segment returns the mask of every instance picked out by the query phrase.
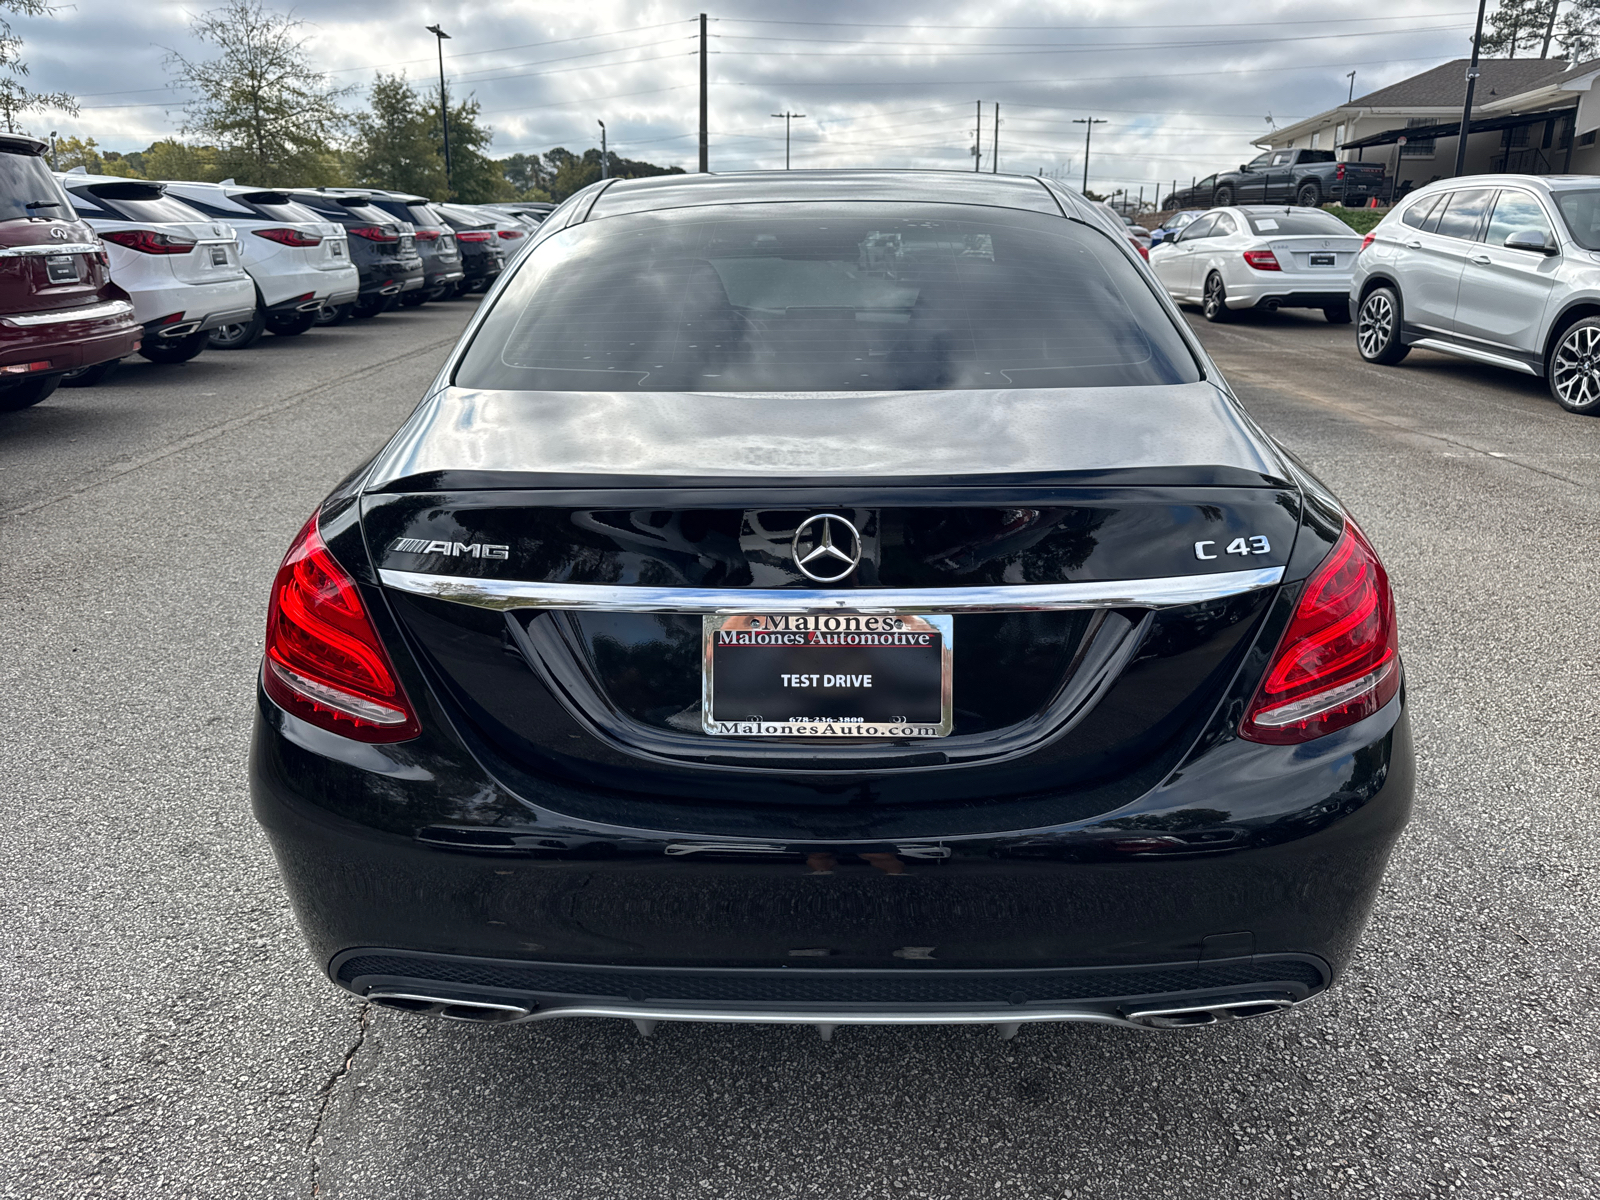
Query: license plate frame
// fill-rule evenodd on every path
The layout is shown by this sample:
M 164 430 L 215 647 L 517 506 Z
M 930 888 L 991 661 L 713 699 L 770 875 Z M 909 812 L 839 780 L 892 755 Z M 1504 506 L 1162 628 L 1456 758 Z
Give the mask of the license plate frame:
M 1320 266 L 1327 267 L 1337 266 L 1336 255 L 1330 251 L 1309 254 L 1309 265 L 1316 267 Z
M 953 725 L 953 616 L 946 614 L 833 611 L 799 613 L 739 612 L 703 616 L 701 730 L 711 737 L 779 738 L 808 741 L 923 740 L 949 736 Z M 750 710 L 783 704 L 778 716 Z
M 49 283 L 74 283 L 80 280 L 76 256 L 68 254 L 46 256 L 45 263 Z
M 229 261 L 226 248 L 219 245 L 210 247 L 210 261 L 212 266 L 227 266 Z

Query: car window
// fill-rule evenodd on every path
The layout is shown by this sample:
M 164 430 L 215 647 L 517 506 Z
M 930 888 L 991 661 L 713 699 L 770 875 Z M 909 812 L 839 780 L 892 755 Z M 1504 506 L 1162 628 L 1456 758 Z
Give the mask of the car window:
M 1272 157 L 1270 165 L 1276 166 L 1281 165 L 1287 165 L 1292 162 L 1294 155 L 1293 150 L 1279 151 Z
M 440 216 L 434 212 L 430 206 L 419 204 L 407 205 L 407 219 L 420 227 L 435 227 L 442 226 L 444 222 Z
M 1211 237 L 1225 237 L 1238 233 L 1238 226 L 1234 219 L 1227 213 L 1218 213 L 1215 217 L 1215 223 L 1206 236 Z
M 1212 174 L 1200 180 L 1196 186 L 1200 188 L 1213 188 L 1217 179 L 1217 174 Z
M 1248 168 L 1255 169 L 1263 167 L 1267 165 L 1273 156 L 1269 153 L 1265 153 L 1251 160 L 1246 164 Z
M 1574 240 L 1586 249 L 1600 250 L 1600 189 L 1575 189 L 1555 192 L 1556 205 Z
M 1258 235 L 1296 236 L 1327 235 L 1348 235 L 1352 233 L 1351 227 L 1330 214 L 1319 210 L 1298 208 L 1276 210 L 1262 213 L 1250 212 L 1246 213 L 1253 232 Z
M 1334 150 L 1308 150 L 1301 151 L 1300 165 L 1319 163 L 1332 163 L 1336 161 Z
M 1434 209 L 1440 199 L 1439 195 L 1433 194 L 1422 198 L 1409 206 L 1402 214 L 1401 219 L 1404 224 L 1417 228 L 1422 228 L 1430 214 Z
M 1494 193 L 1488 189 L 1464 189 L 1452 193 L 1442 216 L 1437 219 L 1435 230 L 1439 235 L 1468 239 L 1475 238 Z
M 93 201 L 106 211 L 101 215 L 112 218 L 147 223 L 206 223 L 209 219 L 204 213 L 172 196 L 164 195 L 147 198 L 108 197 L 95 195 Z
M 1197 217 L 1191 224 L 1182 231 L 1182 239 L 1186 241 L 1200 239 L 1208 236 L 1216 221 L 1216 214 Z
M 74 214 L 66 196 L 42 158 L 34 155 L 0 153 L 0 220 L 40 218 L 74 219 Z
M 201 198 L 169 192 L 169 196 L 193 208 L 207 216 L 222 218 L 252 218 L 256 215 L 247 207 L 221 196 L 208 196 Z
M 291 223 L 303 223 L 307 222 L 320 223 L 326 222 L 329 218 L 308 206 L 290 200 L 282 203 L 260 202 L 252 202 L 253 208 L 269 219 Z
M 844 391 L 1051 388 L 1172 384 L 1199 380 L 1198 366 L 1153 293 L 1110 236 L 1083 224 L 1033 213 L 959 205 L 800 202 L 676 209 L 616 216 L 568 228 L 533 247 L 494 305 L 463 358 L 454 383 L 469 388 L 571 391 Z
M 1532 194 L 1513 189 L 1502 190 L 1495 202 L 1485 239 L 1491 245 L 1502 246 L 1513 233 L 1532 231 L 1543 234 L 1547 245 L 1553 246 L 1556 241 L 1553 228 L 1542 206 Z

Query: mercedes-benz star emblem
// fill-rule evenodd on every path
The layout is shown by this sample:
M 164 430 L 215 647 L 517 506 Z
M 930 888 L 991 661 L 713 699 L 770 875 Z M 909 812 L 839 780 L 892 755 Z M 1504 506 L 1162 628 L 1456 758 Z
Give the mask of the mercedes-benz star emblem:
M 796 530 L 792 543 L 792 554 L 797 567 L 807 578 L 820 583 L 838 582 L 852 573 L 859 564 L 862 552 L 861 536 L 855 526 L 843 516 L 825 512 L 806 519 Z

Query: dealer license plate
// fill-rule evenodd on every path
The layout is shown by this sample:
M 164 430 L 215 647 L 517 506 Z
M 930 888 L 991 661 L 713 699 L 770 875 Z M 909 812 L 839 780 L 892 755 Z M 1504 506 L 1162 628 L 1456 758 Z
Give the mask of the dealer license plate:
M 1309 260 L 1311 266 L 1334 266 L 1336 262 L 1335 255 L 1330 253 L 1312 253 Z
M 704 617 L 702 725 L 707 735 L 744 737 L 905 739 L 942 737 L 951 733 L 953 617 L 946 615 L 910 615 L 830 612 L 798 614 L 752 613 Z
M 47 275 L 50 283 L 77 282 L 79 277 L 76 258 L 70 255 L 49 255 L 46 259 Z

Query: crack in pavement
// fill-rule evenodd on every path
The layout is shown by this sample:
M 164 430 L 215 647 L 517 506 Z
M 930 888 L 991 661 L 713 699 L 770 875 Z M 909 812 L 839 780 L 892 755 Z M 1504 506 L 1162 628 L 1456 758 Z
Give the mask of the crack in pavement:
M 324 1120 L 338 1085 L 349 1073 L 355 1058 L 363 1047 L 372 1016 L 373 1004 L 363 1001 L 357 1012 L 358 1027 L 356 1038 L 347 1050 L 342 1061 L 319 1090 L 320 1103 L 305 1147 L 310 1157 L 310 1196 L 314 1198 L 320 1195 L 320 1182 L 321 1161 L 317 1151 L 321 1139 Z
M 120 467 L 110 468 L 89 481 L 0 516 L 0 521 L 23 518 L 117 480 L 171 456 L 204 444 L 244 426 L 285 411 L 324 394 L 334 386 L 388 369 L 397 364 L 454 345 L 459 336 L 451 336 L 386 359 L 382 362 L 324 381 L 282 400 L 261 405 L 222 422 L 203 428 L 143 455 Z

